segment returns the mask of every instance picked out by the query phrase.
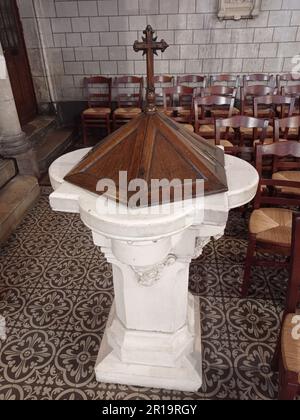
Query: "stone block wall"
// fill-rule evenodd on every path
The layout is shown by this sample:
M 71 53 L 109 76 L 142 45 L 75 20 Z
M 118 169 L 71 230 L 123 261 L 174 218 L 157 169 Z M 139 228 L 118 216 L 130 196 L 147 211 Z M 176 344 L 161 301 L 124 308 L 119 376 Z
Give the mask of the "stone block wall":
M 176 75 L 190 73 L 202 74 L 267 72 L 274 73 L 293 70 L 297 61 L 292 62 L 293 57 L 300 54 L 300 0 L 262 0 L 262 9 L 258 18 L 252 20 L 230 21 L 219 21 L 216 16 L 218 0 L 67 0 L 18 0 L 37 95 L 39 103 L 51 101 L 56 102 L 84 100 L 82 81 L 84 76 L 99 74 L 112 76 L 128 74 L 144 75 L 146 68 L 141 53 L 134 53 L 132 46 L 135 40 L 141 38 L 142 30 L 150 23 L 157 32 L 159 38 L 163 38 L 170 44 L 170 48 L 156 59 L 156 73 Z

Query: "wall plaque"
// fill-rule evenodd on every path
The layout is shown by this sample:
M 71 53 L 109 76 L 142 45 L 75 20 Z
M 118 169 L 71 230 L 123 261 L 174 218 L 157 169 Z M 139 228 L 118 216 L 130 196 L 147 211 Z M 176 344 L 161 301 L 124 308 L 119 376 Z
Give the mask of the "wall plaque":
M 261 0 L 219 0 L 218 11 L 218 16 L 220 20 L 229 19 L 237 20 L 244 19 L 250 19 L 258 16 L 261 8 Z

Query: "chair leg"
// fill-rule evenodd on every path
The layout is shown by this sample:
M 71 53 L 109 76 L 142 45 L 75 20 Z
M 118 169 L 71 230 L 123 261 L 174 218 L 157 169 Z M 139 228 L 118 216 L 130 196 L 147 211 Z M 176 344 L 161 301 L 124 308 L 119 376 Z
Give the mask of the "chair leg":
M 289 382 L 288 373 L 286 372 L 281 372 L 280 374 L 279 383 L 279 387 L 278 400 L 285 401 L 289 400 L 293 400 L 297 397 L 299 388 L 297 384 L 292 384 Z
M 281 331 L 280 334 L 276 347 L 275 351 L 271 364 L 272 370 L 276 372 L 277 371 L 279 370 L 279 364 L 281 356 Z
M 86 146 L 88 146 L 88 139 L 87 126 L 86 126 L 84 118 L 82 118 L 82 122 L 83 138 L 83 144 Z
M 116 118 L 115 114 L 113 114 L 113 131 L 116 131 L 117 127 Z
M 109 114 L 107 117 L 106 115 L 106 119 L 107 133 L 110 134 L 111 132 L 110 118 Z
M 251 279 L 251 271 L 253 263 L 255 251 L 256 249 L 256 242 L 255 238 L 251 236 L 249 241 L 246 259 L 245 266 L 243 282 L 242 289 L 242 298 L 246 298 L 248 295 L 249 288 Z

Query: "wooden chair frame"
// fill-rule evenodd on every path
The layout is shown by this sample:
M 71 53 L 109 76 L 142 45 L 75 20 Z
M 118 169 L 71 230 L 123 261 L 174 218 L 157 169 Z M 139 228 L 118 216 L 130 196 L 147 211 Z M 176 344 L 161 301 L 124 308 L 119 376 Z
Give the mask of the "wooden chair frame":
M 279 92 L 282 88 L 283 87 L 281 82 L 286 82 L 284 86 L 288 86 L 288 83 L 291 82 L 296 82 L 300 83 L 300 80 L 299 73 L 285 73 L 283 74 L 278 74 L 276 77 L 276 83 L 277 87 L 279 90 Z
M 111 109 L 112 105 L 112 79 L 107 77 L 99 76 L 94 76 L 96 77 L 84 78 L 84 88 L 88 102 L 88 109 L 93 108 L 99 108 L 103 107 Z M 82 121 L 83 139 L 85 145 L 88 145 L 88 128 L 106 128 L 108 135 L 111 131 L 111 123 L 110 121 L 111 113 L 107 113 L 102 116 L 95 114 L 87 114 L 82 113 L 81 119 Z M 106 86 L 107 88 L 107 93 L 96 93 L 92 91 L 92 87 L 97 86 L 95 85 Z
M 300 198 L 288 198 L 277 196 L 274 192 L 274 188 L 279 187 L 285 187 L 300 188 L 300 182 L 266 179 L 263 176 L 263 158 L 274 156 L 281 158 L 289 156 L 300 157 L 300 143 L 287 141 L 275 143 L 268 145 L 258 145 L 256 148 L 256 166 L 260 179 L 258 188 L 254 203 L 254 209 L 256 210 L 262 207 L 262 205 L 277 207 L 296 206 L 300 206 Z M 260 242 L 254 234 L 250 234 L 245 266 L 244 279 L 242 289 L 242 298 L 247 296 L 250 283 L 251 270 L 254 265 L 272 266 L 276 265 L 283 266 L 288 266 L 289 262 L 279 262 L 260 260 L 254 255 L 258 248 L 270 253 L 277 253 L 289 257 L 291 250 L 286 247 Z
M 270 121 L 272 121 L 276 118 L 284 118 L 286 114 L 285 111 L 285 107 L 288 107 L 288 117 L 292 117 L 295 105 L 295 98 L 290 97 L 286 96 L 276 95 L 265 95 L 267 96 L 254 97 L 253 104 L 253 113 L 255 118 L 259 118 L 259 105 L 263 105 L 264 107 L 269 109 L 270 113 Z M 278 107 L 280 107 L 280 112 L 278 112 Z
M 142 109 L 143 99 L 143 83 L 144 85 L 143 77 L 133 76 L 122 76 L 115 78 L 114 83 L 115 87 L 119 88 L 119 85 L 132 85 L 139 86 L 138 93 L 118 93 L 117 98 L 117 108 L 128 108 L 129 112 L 122 115 L 116 115 L 115 111 L 113 114 L 113 125 L 114 131 L 118 125 L 125 123 L 129 121 L 136 116 L 130 115 L 130 108 L 138 108 Z
M 220 109 L 224 110 L 227 105 L 228 109 L 225 113 L 224 118 L 231 118 L 233 114 L 234 104 L 235 100 L 234 97 L 226 96 L 219 96 L 213 95 L 209 96 L 199 97 L 194 99 L 194 108 L 195 128 L 195 132 L 199 135 L 200 127 L 205 124 L 209 125 L 213 124 L 215 129 L 215 122 L 214 109 Z M 213 138 L 216 137 L 214 132 Z M 201 111 L 199 113 L 199 106 Z M 211 114 L 208 116 L 207 114 Z
M 300 393 L 299 376 L 294 372 L 290 372 L 285 365 L 284 360 L 284 356 L 282 352 L 283 327 L 288 314 L 295 314 L 297 310 L 297 307 L 300 301 L 300 257 L 299 259 L 300 251 L 300 213 L 294 213 L 293 216 L 292 239 L 291 248 L 291 255 L 288 284 L 285 308 L 278 342 L 273 361 L 273 368 L 277 370 L 279 367 L 279 389 L 278 400 L 293 400 Z
M 174 76 L 170 75 L 156 75 L 158 76 L 154 76 L 154 83 L 155 85 L 159 84 L 161 85 L 168 84 L 172 85 L 168 87 L 173 87 L 174 85 Z M 156 105 L 158 106 L 162 106 L 163 108 L 163 92 L 159 93 L 158 94 L 156 90 Z M 163 88 L 166 86 L 160 86 Z
M 281 90 L 283 96 L 290 96 L 295 98 L 296 102 L 296 114 L 300 114 L 300 82 L 299 85 L 295 85 L 283 86 Z M 298 106 L 298 110 L 297 108 Z
M 163 88 L 163 92 L 164 110 L 167 114 L 171 111 L 171 118 L 180 123 L 191 124 L 193 111 L 192 106 L 193 106 L 194 88 L 183 86 L 178 86 L 174 87 Z M 183 111 L 189 111 L 187 118 L 181 114 L 179 114 Z M 186 98 L 190 98 L 190 104 L 186 105 Z
M 221 85 L 224 83 L 234 83 L 234 86 L 237 90 L 240 85 L 240 75 L 222 74 L 218 75 L 211 75 L 209 79 L 209 82 L 210 86 L 214 86 Z
M 225 128 L 225 139 L 229 141 L 229 136 L 232 136 L 230 129 L 234 130 L 233 140 L 234 142 L 234 149 L 230 150 L 227 150 L 227 152 L 235 154 L 244 153 L 254 153 L 254 140 L 258 139 L 262 145 L 267 135 L 267 129 L 269 124 L 268 120 L 259 119 L 242 115 L 239 115 L 226 119 L 215 120 L 216 145 L 220 145 L 221 137 L 221 130 Z M 249 147 L 245 146 L 245 137 L 242 132 L 240 128 L 249 128 L 253 129 L 252 141 L 252 145 Z M 260 130 L 259 136 L 257 134 L 259 128 Z
M 186 83 L 193 84 L 202 84 L 202 86 L 186 86 L 189 87 L 201 87 L 205 88 L 207 85 L 207 76 L 197 75 L 185 75 L 181 76 L 178 76 L 176 81 L 178 86 L 182 86 Z
M 264 82 L 268 85 L 269 85 L 273 84 L 274 80 L 274 76 L 273 74 L 259 73 L 252 73 L 254 74 L 244 75 L 243 78 L 243 87 L 245 87 L 249 86 L 249 83 L 256 82 Z
M 233 97 L 235 100 L 237 93 L 237 89 L 238 88 L 219 85 L 216 85 L 205 88 L 202 88 L 200 92 L 200 96 L 204 97 L 207 96 L 218 96 Z M 197 95 L 197 89 L 196 91 L 196 97 Z
M 245 116 L 246 107 L 249 106 L 253 108 L 254 98 L 256 97 L 260 97 L 270 95 L 277 95 L 278 91 L 279 90 L 275 87 L 266 86 L 262 85 L 251 85 L 253 86 L 249 86 L 243 87 L 241 89 L 241 114 Z

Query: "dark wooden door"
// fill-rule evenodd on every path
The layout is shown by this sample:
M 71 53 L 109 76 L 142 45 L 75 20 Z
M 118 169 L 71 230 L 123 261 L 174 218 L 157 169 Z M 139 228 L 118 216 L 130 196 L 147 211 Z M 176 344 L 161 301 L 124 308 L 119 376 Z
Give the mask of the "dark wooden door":
M 15 0 L 0 0 L 0 37 L 6 61 L 15 101 L 21 124 L 24 125 L 33 119 L 37 113 L 37 106 L 28 58 L 24 40 L 21 22 L 17 5 Z

